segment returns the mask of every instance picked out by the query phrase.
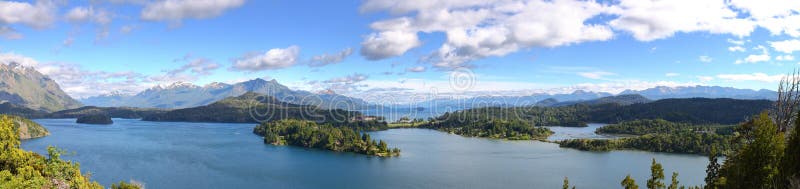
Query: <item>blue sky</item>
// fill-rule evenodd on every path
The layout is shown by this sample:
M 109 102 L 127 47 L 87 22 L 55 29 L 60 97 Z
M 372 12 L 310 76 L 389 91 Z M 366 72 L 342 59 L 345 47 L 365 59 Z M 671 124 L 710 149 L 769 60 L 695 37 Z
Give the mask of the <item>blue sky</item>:
M 378 91 L 421 93 L 435 88 L 444 93 L 472 92 L 490 94 L 524 94 L 532 92 L 567 92 L 577 89 L 609 92 L 658 86 L 713 85 L 755 89 L 774 89 L 780 76 L 796 68 L 800 60 L 794 58 L 800 50 L 800 3 L 791 0 L 770 2 L 746 1 L 622 1 L 604 2 L 565 0 L 471 1 L 406 1 L 370 0 L 338 1 L 168 0 L 40 1 L 0 1 L 0 62 L 25 62 L 55 79 L 68 93 L 79 98 L 112 92 L 135 93 L 150 87 L 184 81 L 202 85 L 214 82 L 232 83 L 257 78 L 274 79 L 293 88 L 314 91 L 330 89 L 340 93 L 356 95 Z M 468 87 L 454 89 L 451 79 L 460 74 L 471 79 Z

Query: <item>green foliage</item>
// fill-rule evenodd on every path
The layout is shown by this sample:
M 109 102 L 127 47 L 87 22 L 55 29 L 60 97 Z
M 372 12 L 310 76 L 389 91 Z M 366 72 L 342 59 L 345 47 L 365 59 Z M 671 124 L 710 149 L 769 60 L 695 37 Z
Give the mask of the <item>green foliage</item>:
M 590 151 L 608 151 L 622 149 L 631 149 L 658 152 L 697 154 L 708 154 L 712 147 L 719 149 L 728 150 L 732 149 L 734 145 L 729 142 L 732 137 L 725 135 L 720 135 L 713 133 L 679 132 L 668 134 L 647 134 L 642 136 L 614 139 L 571 139 L 558 141 L 560 147 L 564 147 Z
M 639 120 L 625 121 L 617 124 L 609 125 L 604 126 L 596 130 L 597 133 L 614 134 L 642 135 L 656 133 L 670 133 L 686 129 L 691 127 L 691 124 L 681 123 L 675 123 L 671 122 L 661 119 L 649 120 L 651 119 L 645 119 Z
M 469 119 L 446 119 L 448 120 L 436 121 L 425 124 L 419 127 L 426 128 L 435 129 L 464 136 L 492 138 L 514 140 L 543 140 L 554 133 L 548 129 L 550 128 L 542 127 L 536 127 L 529 122 L 521 121 L 509 120 Z
M 336 127 L 329 123 L 319 124 L 315 122 L 304 120 L 284 119 L 260 124 L 254 128 L 254 133 L 263 137 L 265 143 L 277 145 L 291 145 L 312 148 L 323 149 L 341 152 L 353 152 L 362 154 L 387 157 L 398 156 L 400 152 L 399 148 L 390 149 L 384 141 L 377 142 L 365 133 L 361 135 L 351 127 L 345 126 L 340 126 Z
M 677 172 L 673 172 L 671 179 L 671 182 L 670 185 L 666 188 L 671 189 L 675 189 L 682 188 L 684 187 L 680 187 L 679 184 L 680 183 L 677 178 L 678 177 L 678 173 Z
M 718 154 L 716 148 L 717 147 L 712 147 L 708 157 L 709 159 L 709 164 L 706 171 L 707 175 L 705 179 L 704 179 L 706 186 L 707 189 L 711 189 L 716 188 L 718 180 L 720 166 L 718 162 Z
M 653 159 L 651 165 L 651 175 L 650 179 L 647 180 L 647 188 L 650 189 L 661 189 L 665 188 L 665 184 L 663 182 L 664 177 L 665 179 L 663 167 L 660 163 L 657 163 L 655 159 Z
M 782 188 L 782 184 L 784 179 L 779 176 L 781 162 L 786 145 L 784 135 L 771 120 L 765 111 L 754 119 L 747 123 L 742 125 L 743 130 L 752 130 L 752 134 L 745 133 L 744 146 L 728 157 L 719 172 L 721 185 L 721 188 Z
M 120 181 L 120 182 L 112 184 L 111 189 L 138 189 L 143 188 L 142 186 L 130 183 Z
M 102 189 L 103 187 L 97 183 L 90 181 L 88 175 L 83 175 L 78 164 L 68 161 L 61 160 L 60 157 L 63 151 L 53 147 L 48 147 L 48 157 L 46 158 L 33 152 L 23 150 L 19 148 L 20 143 L 19 137 L 15 131 L 13 120 L 7 116 L 3 116 L 0 120 L 0 188 L 61 188 Z
M 620 182 L 621 186 L 625 189 L 638 189 L 639 187 L 636 183 L 636 181 L 629 175 L 628 175 Z

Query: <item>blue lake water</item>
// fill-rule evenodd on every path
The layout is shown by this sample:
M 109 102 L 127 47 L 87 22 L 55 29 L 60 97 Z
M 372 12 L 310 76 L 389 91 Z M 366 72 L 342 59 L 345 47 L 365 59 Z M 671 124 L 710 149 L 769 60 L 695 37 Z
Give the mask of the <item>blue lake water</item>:
M 92 178 L 104 185 L 123 180 L 135 180 L 144 183 L 147 188 L 517 188 L 560 188 L 566 175 L 577 188 L 619 188 L 619 182 L 630 173 L 644 187 L 651 159 L 655 158 L 664 165 L 667 180 L 673 171 L 679 171 L 680 183 L 690 185 L 700 185 L 705 175 L 706 158 L 702 156 L 656 153 L 636 151 L 590 152 L 561 148 L 556 144 L 533 141 L 506 141 L 464 137 L 426 129 L 396 129 L 371 133 L 372 137 L 387 141 L 391 146 L 402 149 L 402 156 L 394 158 L 379 158 L 349 153 L 339 153 L 288 146 L 275 146 L 263 144 L 261 138 L 252 133 L 253 124 L 183 123 L 147 122 L 136 120 L 115 119 L 113 125 L 106 126 L 75 124 L 73 119 L 40 119 L 35 121 L 48 128 L 52 135 L 42 138 L 23 141 L 22 148 L 44 154 L 49 144 L 76 153 L 62 158 L 80 162 L 82 170 L 93 172 Z M 558 134 L 570 136 L 569 132 L 584 133 L 586 128 L 563 128 L 555 129 Z

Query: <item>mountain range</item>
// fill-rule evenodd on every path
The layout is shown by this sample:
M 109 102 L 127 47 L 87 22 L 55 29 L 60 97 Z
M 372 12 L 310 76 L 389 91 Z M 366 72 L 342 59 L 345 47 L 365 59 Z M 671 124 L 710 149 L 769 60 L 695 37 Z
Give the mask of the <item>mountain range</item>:
M 614 97 L 614 94 L 603 92 L 597 92 L 577 90 L 571 93 L 559 94 L 536 93 L 526 96 L 482 96 L 463 99 L 449 99 L 445 98 L 426 101 L 416 104 L 425 107 L 445 107 L 456 110 L 468 108 L 494 106 L 524 106 L 528 105 L 547 106 L 559 106 L 573 104 L 581 102 L 596 103 L 592 101 L 603 100 L 611 100 L 602 98 L 609 97 Z M 655 100 L 674 98 L 721 98 L 744 99 L 752 99 L 756 100 L 760 99 L 773 100 L 777 98 L 777 92 L 764 89 L 760 90 L 740 89 L 730 87 L 708 86 L 699 86 L 685 86 L 675 87 L 659 86 L 642 90 L 626 90 L 616 95 L 619 98 L 635 98 L 629 100 L 642 103 Z
M 12 104 L 21 106 L 38 111 L 49 112 L 80 107 L 82 106 L 80 102 L 72 98 L 60 88 L 58 84 L 48 76 L 42 74 L 33 68 L 21 65 L 15 62 L 9 62 L 7 63 L 0 63 L 0 102 L 7 102 Z
M 307 91 L 297 90 L 292 90 L 274 80 L 267 81 L 260 78 L 233 84 L 229 84 L 216 82 L 208 84 L 204 86 L 198 86 L 190 83 L 182 82 L 177 82 L 167 86 L 157 86 L 146 90 L 134 95 L 113 94 L 91 97 L 81 100 L 84 104 L 93 106 L 110 107 L 130 107 L 176 109 L 194 107 L 206 105 L 230 97 L 239 96 L 248 92 L 253 92 L 272 96 L 282 101 L 296 104 L 309 105 L 314 105 L 328 109 L 357 109 L 366 108 L 370 105 L 364 100 L 331 93 L 312 93 Z

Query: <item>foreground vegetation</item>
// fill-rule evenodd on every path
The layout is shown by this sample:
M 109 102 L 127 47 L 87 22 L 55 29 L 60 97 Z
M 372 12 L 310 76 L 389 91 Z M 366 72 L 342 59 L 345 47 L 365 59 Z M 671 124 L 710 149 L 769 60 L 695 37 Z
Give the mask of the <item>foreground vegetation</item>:
M 289 145 L 320 149 L 341 152 L 352 152 L 362 154 L 385 157 L 399 156 L 400 150 L 396 148 L 390 149 L 387 143 L 381 140 L 377 142 L 365 133 L 361 134 L 352 128 L 347 126 L 335 126 L 330 123 L 317 124 L 316 122 L 304 120 L 285 119 L 260 124 L 254 128 L 254 133 L 263 137 L 265 143 L 276 145 Z
M 12 120 L 15 131 L 18 133 L 20 139 L 22 140 L 34 138 L 44 137 L 50 134 L 48 130 L 44 127 L 37 123 L 25 118 L 17 116 L 9 115 L 1 115 L 7 117 Z
M 103 189 L 103 187 L 96 182 L 91 181 L 89 176 L 81 173 L 78 163 L 61 160 L 60 155 L 64 152 L 53 147 L 48 147 L 48 157 L 44 157 L 36 153 L 20 149 L 20 141 L 12 119 L 7 116 L 3 116 L 0 120 L 0 188 L 69 188 L 92 189 Z M 134 189 L 140 187 L 132 185 Z

